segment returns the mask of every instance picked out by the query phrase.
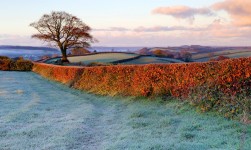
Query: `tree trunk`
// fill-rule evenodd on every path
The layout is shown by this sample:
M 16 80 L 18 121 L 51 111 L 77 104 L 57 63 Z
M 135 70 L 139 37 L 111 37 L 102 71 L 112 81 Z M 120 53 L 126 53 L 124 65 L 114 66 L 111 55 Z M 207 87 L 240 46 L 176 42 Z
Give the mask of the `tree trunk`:
M 68 61 L 66 51 L 65 49 L 61 49 L 62 57 L 62 62 L 65 62 L 69 63 L 69 59 Z

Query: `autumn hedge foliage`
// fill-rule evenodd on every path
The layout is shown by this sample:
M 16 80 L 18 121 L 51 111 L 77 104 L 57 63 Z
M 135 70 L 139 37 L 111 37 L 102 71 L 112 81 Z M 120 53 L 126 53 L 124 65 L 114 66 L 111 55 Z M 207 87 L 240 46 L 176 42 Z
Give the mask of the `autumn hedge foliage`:
M 251 58 L 241 58 L 239 59 L 233 59 L 217 62 L 198 63 L 178 64 L 161 64 L 117 66 L 84 67 L 72 67 L 56 66 L 38 63 L 34 65 L 33 71 L 38 73 L 47 78 L 67 84 L 77 89 L 88 91 L 94 93 L 105 95 L 145 96 L 149 97 L 154 96 L 171 96 L 186 99 L 195 105 L 199 106 L 204 111 L 216 108 L 217 111 L 227 112 L 231 111 L 230 116 L 238 114 L 244 110 L 241 105 L 245 102 L 239 101 L 231 97 L 237 97 L 240 95 L 245 95 L 250 98 L 251 92 Z M 229 105 L 229 108 L 222 110 L 223 105 Z M 238 104 L 238 108 L 232 108 L 232 106 L 236 106 Z M 250 113 L 248 109 L 251 109 L 247 108 L 248 113 Z M 221 97 L 223 94 L 225 97 Z M 247 100 L 248 103 L 251 100 Z
M 0 56 L 0 70 L 5 71 L 31 71 L 33 66 L 33 63 L 30 61 L 21 59 L 15 60 L 13 60 L 9 58 L 4 56 Z

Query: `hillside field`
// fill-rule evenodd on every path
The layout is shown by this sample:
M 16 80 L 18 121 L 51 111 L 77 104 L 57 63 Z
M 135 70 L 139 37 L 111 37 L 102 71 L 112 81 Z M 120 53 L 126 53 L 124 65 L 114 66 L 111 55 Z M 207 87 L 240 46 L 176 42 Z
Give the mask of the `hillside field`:
M 196 53 L 192 55 L 192 59 L 197 62 L 205 62 L 211 59 L 214 59 L 218 57 L 219 56 L 225 56 L 231 58 L 238 58 L 247 57 L 251 57 L 251 50 L 243 49 L 237 49 L 233 50 L 224 50 L 213 52 L 200 53 Z
M 147 56 L 131 53 L 124 53 L 120 52 L 118 53 L 114 52 L 111 52 L 107 53 L 98 53 L 90 54 L 82 56 L 74 56 L 68 57 L 68 60 L 72 63 L 78 63 L 80 62 L 84 64 L 97 63 L 102 63 L 121 64 L 126 64 L 130 65 L 137 64 L 158 64 L 165 63 L 163 64 L 174 63 L 182 63 L 183 61 L 175 59 L 158 57 L 152 56 Z M 45 61 L 45 63 L 52 63 L 56 61 L 61 58 L 53 58 Z

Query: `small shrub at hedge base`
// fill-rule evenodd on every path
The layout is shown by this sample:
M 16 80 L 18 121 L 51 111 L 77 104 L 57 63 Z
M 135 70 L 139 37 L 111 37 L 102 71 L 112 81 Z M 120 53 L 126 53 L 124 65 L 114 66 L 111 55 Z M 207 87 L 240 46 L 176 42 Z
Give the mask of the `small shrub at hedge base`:
M 209 88 L 208 86 L 202 86 L 197 88 L 190 91 L 191 92 L 186 100 L 187 100 L 193 105 L 197 107 L 200 111 L 204 112 L 212 110 L 216 111 L 223 115 L 227 118 L 232 118 L 230 119 L 237 118 L 242 118 L 240 119 L 244 121 L 242 122 L 248 122 L 251 118 L 250 119 L 251 113 L 251 99 L 250 95 L 247 95 L 245 91 L 239 93 L 233 96 L 226 93 L 225 94 L 220 91 L 217 87 L 213 87 Z

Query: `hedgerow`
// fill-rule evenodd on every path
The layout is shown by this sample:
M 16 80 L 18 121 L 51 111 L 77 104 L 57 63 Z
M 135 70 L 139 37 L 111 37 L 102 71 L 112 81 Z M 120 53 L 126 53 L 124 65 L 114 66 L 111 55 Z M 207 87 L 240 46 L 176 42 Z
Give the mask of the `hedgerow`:
M 11 59 L 9 57 L 5 56 L 0 56 L 0 60 L 2 60 Z
M 222 113 L 227 117 L 231 117 L 242 113 L 244 109 L 244 102 L 235 100 L 237 98 L 244 94 L 249 98 L 251 94 L 251 58 L 240 58 L 238 59 L 232 59 L 216 62 L 199 63 L 177 64 L 160 64 L 120 66 L 121 65 L 113 66 L 87 67 L 70 67 L 56 66 L 36 63 L 34 66 L 33 71 L 38 73 L 48 78 L 61 82 L 66 83 L 77 89 L 83 90 L 104 95 L 125 95 L 154 97 L 157 96 L 170 96 L 180 98 L 184 100 L 188 100 L 195 105 L 205 111 L 212 109 L 214 109 Z M 220 108 L 226 108 L 224 110 Z M 251 112 L 247 110 L 249 114 Z
M 13 60 L 7 57 L 0 57 L 0 70 L 5 71 L 31 71 L 33 66 L 33 63 L 30 61 L 21 59 L 15 60 Z

